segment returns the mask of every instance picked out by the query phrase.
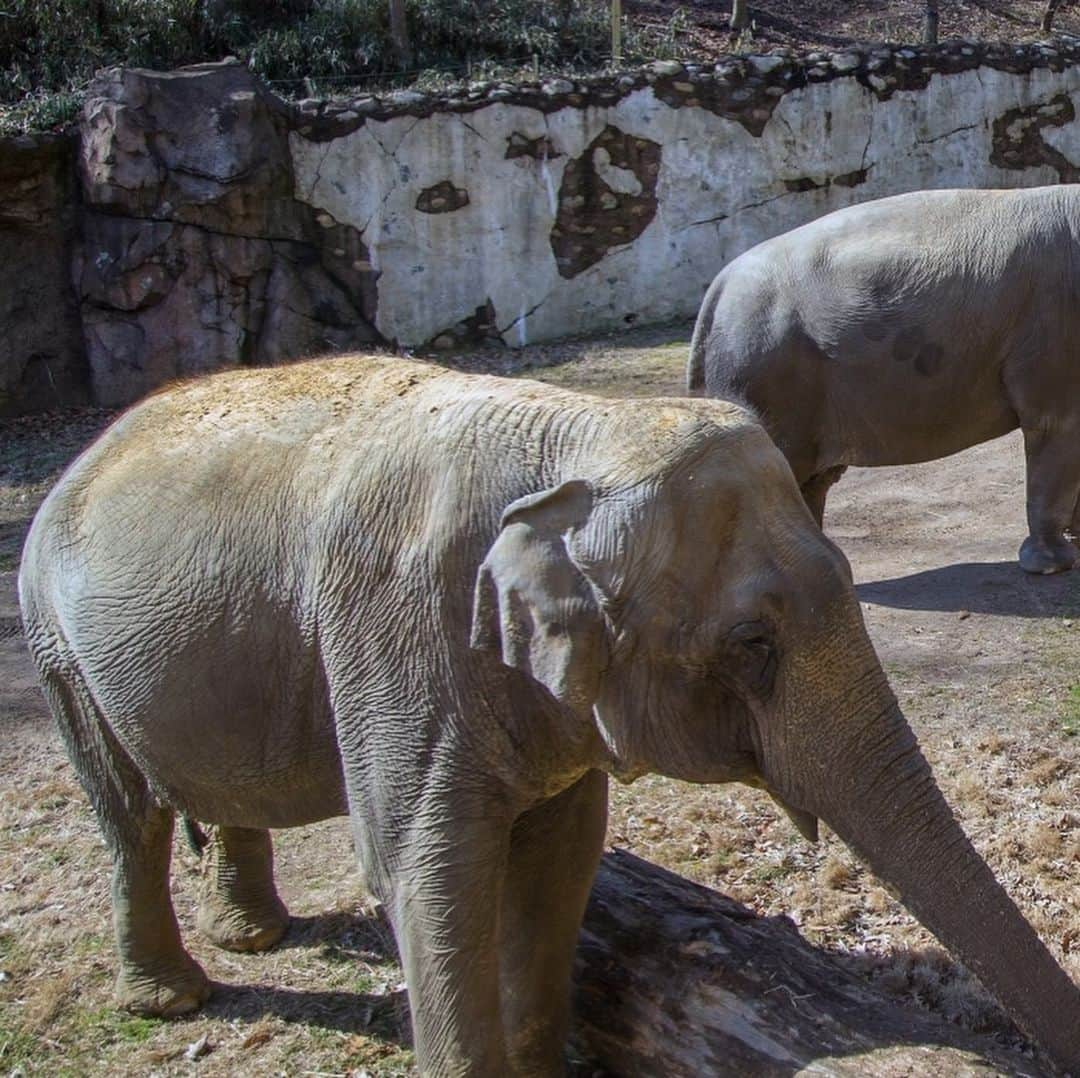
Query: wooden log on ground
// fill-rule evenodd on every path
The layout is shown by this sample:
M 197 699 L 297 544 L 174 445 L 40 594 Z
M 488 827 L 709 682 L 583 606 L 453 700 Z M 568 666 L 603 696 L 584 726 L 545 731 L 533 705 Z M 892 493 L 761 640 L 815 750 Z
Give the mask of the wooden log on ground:
M 1049 1076 L 1049 1065 L 998 1044 L 992 1036 L 977 1036 L 884 994 L 829 955 L 806 942 L 787 917 L 762 918 L 727 897 L 617 849 L 604 857 L 585 916 L 575 972 L 575 1051 L 590 1064 L 580 1072 L 632 1078 L 705 1078 L 712 1076 L 840 1075 L 873 1078 L 1010 1075 Z

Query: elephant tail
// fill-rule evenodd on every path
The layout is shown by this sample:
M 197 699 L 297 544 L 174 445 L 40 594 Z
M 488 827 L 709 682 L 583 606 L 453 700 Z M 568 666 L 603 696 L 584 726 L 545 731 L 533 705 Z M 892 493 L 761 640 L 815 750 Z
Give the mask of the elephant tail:
M 691 344 L 687 373 L 687 390 L 693 393 L 697 393 L 703 390 L 705 382 L 703 349 L 698 347 L 697 332 Z
M 705 389 L 706 379 L 706 353 L 707 341 L 712 333 L 714 317 L 720 294 L 719 282 L 714 282 L 706 294 L 696 321 L 690 348 L 687 370 L 687 389 L 692 393 L 700 393 Z

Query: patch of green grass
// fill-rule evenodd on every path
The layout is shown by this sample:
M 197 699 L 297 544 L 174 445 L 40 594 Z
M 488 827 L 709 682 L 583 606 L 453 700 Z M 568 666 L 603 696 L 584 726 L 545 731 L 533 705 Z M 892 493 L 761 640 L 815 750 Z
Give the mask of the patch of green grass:
M 1080 735 L 1080 683 L 1070 687 L 1067 694 L 1063 711 L 1060 721 L 1062 732 L 1068 737 Z
M 0 963 L 5 963 L 15 954 L 17 949 L 16 938 L 14 934 L 10 932 L 0 932 Z
M 72 852 L 68 847 L 50 846 L 41 850 L 42 861 L 51 869 L 61 868 L 70 863 L 72 859 Z
M 797 866 L 786 859 L 779 862 L 760 866 L 754 869 L 751 874 L 754 881 L 760 883 L 767 883 L 784 878 L 797 870 Z
M 345 1035 L 341 1031 L 325 1027 L 314 1022 L 307 1022 L 305 1026 L 305 1035 L 310 1047 L 319 1048 L 338 1048 Z
M 120 1044 L 142 1044 L 149 1040 L 162 1026 L 163 1020 L 132 1015 L 108 1006 L 94 1011 L 86 1012 L 78 1017 L 76 1024 L 85 1035 L 91 1037 L 97 1045 Z
M 30 1063 L 38 1053 L 39 1046 L 37 1038 L 22 1028 L 8 1024 L 4 1017 L 0 1015 L 0 1073 L 11 1074 L 22 1064 Z
M 718 873 L 726 870 L 732 867 L 738 859 L 734 851 L 726 848 L 720 848 L 710 854 L 708 863 L 710 871 L 714 873 Z
M 81 935 L 72 943 L 73 953 L 81 957 L 105 954 L 111 954 L 114 941 L 111 935 L 96 933 L 87 933 Z

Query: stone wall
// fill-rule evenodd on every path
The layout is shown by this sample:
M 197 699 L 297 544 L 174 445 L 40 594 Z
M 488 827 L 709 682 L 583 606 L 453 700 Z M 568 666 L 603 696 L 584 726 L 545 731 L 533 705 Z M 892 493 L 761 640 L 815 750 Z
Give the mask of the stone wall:
M 75 140 L 70 137 L 50 135 L 33 138 L 15 138 L 0 143 L 0 388 L 0 415 L 87 403 L 89 391 L 87 366 L 84 355 L 78 310 L 69 278 L 77 225 L 74 164 Z
M 116 69 L 98 80 L 83 115 L 79 166 L 83 203 L 82 241 L 72 267 L 95 398 L 105 404 L 122 404 L 171 379 L 227 366 L 270 363 L 320 352 L 358 348 L 379 339 L 371 325 L 377 300 L 363 240 L 351 226 L 331 223 L 313 206 L 296 198 L 289 140 L 293 112 L 238 64 L 205 65 L 168 74 Z
M 112 71 L 99 78 L 87 103 L 78 138 L 79 206 L 65 211 L 79 222 L 65 312 L 75 311 L 93 398 L 107 404 L 125 403 L 170 378 L 232 364 L 261 363 L 373 343 L 449 349 L 473 340 L 498 338 L 510 345 L 693 315 L 709 281 L 726 261 L 756 242 L 849 203 L 922 187 L 1035 185 L 1080 179 L 1080 130 L 1077 123 L 1080 45 L 986 46 L 960 42 L 937 47 L 728 58 L 708 69 L 663 62 L 619 77 L 475 86 L 454 95 L 430 96 L 408 91 L 344 101 L 282 102 L 234 62 L 170 72 Z M 1 386 L 39 384 L 42 348 L 31 339 L 10 348 Z M 51 251 L 63 252 L 70 228 L 57 224 L 50 233 Z

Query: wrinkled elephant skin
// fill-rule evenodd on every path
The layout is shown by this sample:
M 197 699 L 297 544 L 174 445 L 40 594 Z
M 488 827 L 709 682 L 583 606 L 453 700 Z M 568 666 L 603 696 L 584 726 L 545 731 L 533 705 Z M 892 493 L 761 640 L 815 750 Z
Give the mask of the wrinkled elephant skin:
M 363 873 L 392 922 L 406 973 L 420 1070 L 433 1075 L 562 1075 L 570 977 L 580 919 L 604 839 L 608 773 L 624 780 L 652 771 L 698 782 L 746 781 L 770 790 L 809 835 L 823 817 L 862 854 L 1060 1062 L 1080 1068 L 1079 996 L 959 830 L 891 694 L 866 634 L 846 560 L 815 526 L 783 457 L 744 409 L 718 400 L 601 400 L 526 382 L 467 376 L 403 361 L 353 356 L 266 370 L 237 370 L 167 390 L 126 413 L 71 468 L 42 506 L 27 542 L 19 582 L 26 632 L 46 693 L 111 849 L 120 1001 L 141 1013 L 174 1014 L 197 1007 L 209 991 L 204 973 L 183 948 L 168 891 L 174 814 L 218 825 L 209 899 L 198 926 L 218 944 L 243 950 L 271 946 L 285 928 L 267 830 L 349 813 Z
M 848 465 L 904 465 L 942 457 L 1021 427 L 1026 444 L 1028 536 L 1020 547 L 1020 566 L 1035 574 L 1072 569 L 1080 554 L 1080 359 L 1080 189 L 1068 185 L 1022 190 L 921 191 L 849 207 L 758 245 L 726 265 L 705 296 L 693 338 L 688 376 L 690 388 L 744 403 L 756 411 L 791 465 L 809 506 L 821 523 L 828 490 Z

